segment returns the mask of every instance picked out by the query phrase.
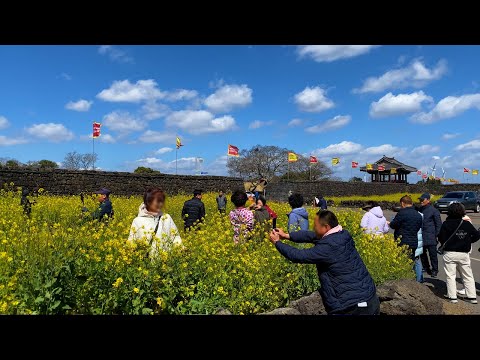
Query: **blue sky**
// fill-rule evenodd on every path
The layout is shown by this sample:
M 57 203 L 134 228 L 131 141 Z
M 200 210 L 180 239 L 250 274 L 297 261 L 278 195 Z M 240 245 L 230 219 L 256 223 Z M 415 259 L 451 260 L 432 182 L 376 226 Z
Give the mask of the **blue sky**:
M 313 154 L 330 163 L 330 157 L 340 157 L 342 163 L 335 167 L 335 176 L 350 177 L 350 161 L 373 162 L 384 154 L 426 171 L 435 162 L 446 169 L 446 176 L 462 179 L 463 167 L 480 169 L 480 133 L 478 123 L 480 104 L 480 46 L 326 46 L 318 45 L 295 46 L 0 46 L 0 156 L 15 158 L 23 162 L 45 158 L 61 162 L 68 151 L 92 152 L 91 130 L 93 120 L 102 123 L 102 135 L 95 143 L 100 158 L 97 164 L 103 170 L 130 171 L 143 164 L 169 174 L 175 171 L 174 135 L 179 134 L 185 146 L 178 151 L 178 173 L 195 173 L 195 157 L 204 158 L 202 170 L 212 174 L 226 174 L 226 151 L 229 143 L 243 149 L 257 144 L 283 146 L 305 155 Z

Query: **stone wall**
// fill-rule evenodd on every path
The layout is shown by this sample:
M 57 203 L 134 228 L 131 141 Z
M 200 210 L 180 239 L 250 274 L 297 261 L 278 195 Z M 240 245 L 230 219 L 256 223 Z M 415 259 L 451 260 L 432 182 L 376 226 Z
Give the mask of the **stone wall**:
M 84 171 L 54 170 L 46 171 L 25 170 L 0 170 L 0 185 L 13 182 L 15 186 L 26 187 L 30 189 L 41 187 L 53 194 L 64 194 L 68 195 L 94 191 L 102 187 L 108 188 L 114 193 L 120 195 L 133 195 L 142 194 L 148 186 L 158 186 L 164 189 L 169 194 L 186 193 L 190 194 L 195 188 L 215 192 L 221 189 L 227 192 L 244 188 L 242 180 L 238 178 L 215 176 L 192 176 L 159 174 L 151 175 L 120 172 Z M 308 202 L 316 195 L 324 195 L 327 199 L 332 196 L 381 195 L 396 193 L 421 193 L 427 191 L 436 194 L 442 194 L 448 191 L 457 190 L 473 190 L 480 191 L 480 184 L 465 184 L 433 186 L 378 183 L 368 183 L 360 182 L 356 183 L 325 181 L 320 182 L 289 182 L 269 183 L 266 190 L 267 197 L 274 200 L 287 201 L 289 190 L 302 193 Z
M 152 175 L 121 172 L 81 171 L 58 170 L 46 171 L 18 170 L 0 170 L 0 186 L 13 182 L 15 186 L 25 187 L 31 190 L 35 188 L 43 188 L 51 194 L 64 195 L 74 195 L 83 192 L 92 192 L 103 187 L 110 189 L 116 195 L 135 195 L 142 194 L 148 186 L 157 186 L 165 190 L 167 194 L 192 193 L 194 189 L 201 189 L 205 192 L 222 190 L 229 192 L 239 188 L 243 190 L 243 181 L 238 178 L 214 176 L 190 176 L 158 174 Z
M 266 190 L 268 198 L 280 201 L 287 201 L 289 191 L 302 193 L 308 202 L 316 195 L 324 195 L 327 199 L 332 196 L 379 195 L 384 195 L 396 193 L 418 193 L 429 192 L 435 194 L 443 194 L 449 191 L 459 191 L 463 190 L 480 191 L 480 184 L 433 185 L 428 186 L 424 185 L 414 185 L 387 183 L 371 183 L 359 182 L 353 183 L 337 181 L 328 181 L 312 182 L 309 181 L 305 182 L 289 182 L 269 183 Z

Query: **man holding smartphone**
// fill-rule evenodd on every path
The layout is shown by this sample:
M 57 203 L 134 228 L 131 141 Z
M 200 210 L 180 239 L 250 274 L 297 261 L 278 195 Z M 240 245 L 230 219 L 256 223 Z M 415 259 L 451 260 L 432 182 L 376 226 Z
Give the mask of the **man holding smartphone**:
M 317 214 L 314 221 L 314 232 L 302 230 L 288 234 L 281 229 L 274 229 L 270 234 L 270 239 L 280 253 L 289 260 L 296 263 L 315 264 L 321 284 L 319 291 L 328 314 L 361 315 L 378 315 L 380 311 L 380 304 L 374 282 L 355 247 L 354 242 L 350 234 L 339 225 L 337 218 L 333 212 L 320 210 Z M 313 247 L 305 249 L 299 249 L 284 243 L 280 239 L 285 239 L 299 243 L 314 243 Z

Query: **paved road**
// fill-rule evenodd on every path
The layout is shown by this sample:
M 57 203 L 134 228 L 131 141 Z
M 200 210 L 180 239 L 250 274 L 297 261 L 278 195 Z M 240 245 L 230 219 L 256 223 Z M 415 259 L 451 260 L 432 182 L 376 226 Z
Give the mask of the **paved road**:
M 480 241 L 473 244 L 473 249 L 471 255 L 471 260 L 472 268 L 475 280 L 476 281 L 477 297 L 480 301 L 480 251 L 478 251 L 480 245 Z M 445 273 L 443 269 L 443 260 L 441 256 L 439 256 L 439 274 L 437 279 L 431 279 L 425 272 L 425 281 L 431 284 L 435 287 L 436 292 L 439 296 L 443 296 L 446 292 L 445 277 Z M 478 229 L 480 226 L 480 213 L 476 214 L 470 211 L 466 213 L 472 220 L 473 225 Z M 395 213 L 385 209 L 384 214 L 387 220 L 391 220 Z M 480 304 L 476 305 L 469 305 L 469 306 L 474 308 L 475 313 L 480 314 Z M 460 279 L 458 277 L 457 280 L 459 289 L 463 287 L 460 283 Z M 441 215 L 443 222 L 446 218 L 446 213 Z

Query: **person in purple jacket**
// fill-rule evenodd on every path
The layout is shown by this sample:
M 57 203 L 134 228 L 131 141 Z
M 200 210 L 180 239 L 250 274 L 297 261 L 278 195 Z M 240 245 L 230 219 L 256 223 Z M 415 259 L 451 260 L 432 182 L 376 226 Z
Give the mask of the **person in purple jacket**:
M 362 209 L 366 211 L 361 221 L 361 227 L 364 232 L 368 234 L 375 234 L 379 235 L 389 233 L 389 227 L 386 219 L 381 208 L 376 201 L 368 201 L 366 205 Z

